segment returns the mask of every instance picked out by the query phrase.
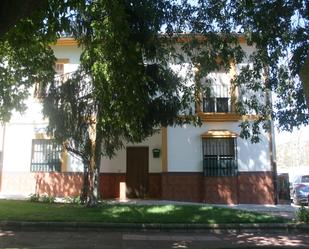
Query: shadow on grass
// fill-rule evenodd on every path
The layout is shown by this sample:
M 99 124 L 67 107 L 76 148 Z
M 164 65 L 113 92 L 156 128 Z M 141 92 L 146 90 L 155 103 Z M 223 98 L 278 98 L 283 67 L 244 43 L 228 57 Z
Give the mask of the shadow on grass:
M 13 220 L 36 221 L 69 221 L 92 222 L 121 223 L 191 223 L 212 224 L 216 223 L 220 224 L 225 223 L 281 223 L 289 221 L 281 217 L 232 209 L 209 206 L 191 205 L 122 205 L 104 204 L 95 208 L 86 208 L 82 206 L 70 204 L 57 204 L 35 203 L 24 201 L 0 200 L 0 220 Z

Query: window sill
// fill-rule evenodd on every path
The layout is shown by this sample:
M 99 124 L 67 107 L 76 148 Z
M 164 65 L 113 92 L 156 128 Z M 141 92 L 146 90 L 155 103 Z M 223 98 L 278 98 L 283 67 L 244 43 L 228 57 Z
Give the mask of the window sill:
M 203 122 L 216 122 L 233 121 L 237 121 L 242 120 L 242 116 L 236 113 L 209 113 L 199 112 L 197 114 Z

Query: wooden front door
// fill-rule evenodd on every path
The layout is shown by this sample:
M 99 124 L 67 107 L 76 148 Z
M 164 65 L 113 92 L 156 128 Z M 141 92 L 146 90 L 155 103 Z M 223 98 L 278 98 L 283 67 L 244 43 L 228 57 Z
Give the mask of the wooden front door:
M 126 193 L 128 198 L 144 198 L 148 191 L 148 184 L 149 162 L 149 147 L 127 147 L 127 152 L 126 157 L 127 161 L 126 166 L 126 183 L 127 191 Z

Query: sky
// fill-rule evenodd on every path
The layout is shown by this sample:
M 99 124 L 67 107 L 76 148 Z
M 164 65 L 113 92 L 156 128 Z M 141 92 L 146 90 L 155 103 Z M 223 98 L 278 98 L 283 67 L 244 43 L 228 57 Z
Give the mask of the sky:
M 300 129 L 294 129 L 294 131 L 292 132 L 285 132 L 287 131 L 282 132 L 278 132 L 277 128 L 276 130 L 275 128 L 275 140 L 277 145 L 286 143 L 287 142 L 297 139 L 298 140 L 301 142 L 309 142 L 309 126 L 304 127 L 303 125 Z

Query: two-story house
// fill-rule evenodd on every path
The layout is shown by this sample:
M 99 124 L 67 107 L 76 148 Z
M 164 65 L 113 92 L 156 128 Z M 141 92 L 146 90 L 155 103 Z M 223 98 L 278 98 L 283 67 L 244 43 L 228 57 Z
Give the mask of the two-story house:
M 274 204 L 275 198 L 272 152 L 274 144 L 273 134 L 264 132 L 260 143 L 254 144 L 239 137 L 240 129 L 239 125 L 243 118 L 235 113 L 235 100 L 237 94 L 231 85 L 230 80 L 236 72 L 236 66 L 231 68 L 230 72 L 218 71 L 209 75 L 213 82 L 207 96 L 200 96 L 200 100 L 195 104 L 195 111 L 202 121 L 202 126 L 189 125 L 162 127 L 160 131 L 139 144 L 127 144 L 113 159 L 102 158 L 100 173 L 100 190 L 102 198 L 117 198 L 125 195 L 130 198 L 149 198 L 171 200 L 192 201 L 210 203 L 247 203 Z M 42 106 L 39 98 L 30 98 L 28 102 L 28 110 L 22 115 L 15 113 L 10 122 L 3 125 L 0 130 L 0 147 L 1 153 L 0 176 L 0 193 L 14 195 L 28 195 L 32 193 L 46 194 L 56 196 L 79 195 L 82 184 L 82 176 L 83 166 L 79 159 L 67 153 L 44 133 L 48 122 L 43 119 L 41 112 Z M 81 49 L 73 39 L 63 37 L 53 47 L 55 55 L 58 59 L 56 65 L 56 72 L 61 75 L 74 71 L 78 66 Z M 242 46 L 247 53 L 251 53 L 254 48 L 247 46 L 243 41 Z

